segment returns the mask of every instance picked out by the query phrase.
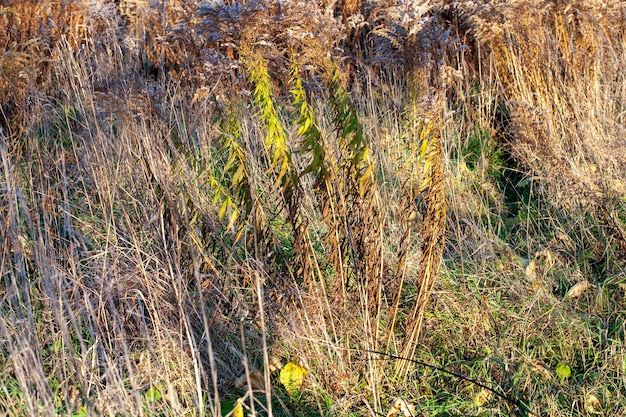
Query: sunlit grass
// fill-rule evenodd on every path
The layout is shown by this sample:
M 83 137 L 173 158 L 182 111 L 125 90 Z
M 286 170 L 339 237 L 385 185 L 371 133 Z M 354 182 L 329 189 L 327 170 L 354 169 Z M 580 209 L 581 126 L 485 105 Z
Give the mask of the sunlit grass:
M 234 415 L 238 405 L 245 415 L 306 416 L 379 416 L 395 411 L 423 416 L 620 415 L 626 413 L 625 293 L 626 219 L 624 156 L 624 6 L 618 2 L 543 2 L 535 8 L 521 2 L 439 2 L 363 5 L 364 25 L 353 12 L 360 2 L 339 2 L 335 14 L 294 2 L 213 6 L 190 1 L 171 2 L 122 19 L 114 2 L 12 2 L 0 8 L 0 286 L 0 409 L 10 415 Z M 429 195 L 429 173 L 439 160 L 425 158 L 432 143 L 440 144 L 445 201 Z M 286 389 L 279 374 L 289 362 L 306 369 L 302 387 Z M 444 229 L 432 221 L 436 201 L 447 203 L 445 240 L 436 238 Z M 414 351 L 411 366 L 398 373 L 401 354 Z M 422 313 L 419 339 L 406 336 Z M 425 284 L 424 271 L 435 271 L 442 269 Z

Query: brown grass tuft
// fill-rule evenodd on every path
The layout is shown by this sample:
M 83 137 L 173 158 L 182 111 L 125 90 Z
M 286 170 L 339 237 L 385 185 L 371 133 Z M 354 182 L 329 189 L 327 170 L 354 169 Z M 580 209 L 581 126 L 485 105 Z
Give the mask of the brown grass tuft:
M 591 414 L 622 415 L 626 412 L 624 329 L 625 253 L 624 117 L 625 7 L 619 1 L 385 1 L 375 2 L 227 1 L 5 1 L 0 1 L 0 267 L 0 409 L 11 415 L 227 415 L 239 404 L 247 415 L 384 415 L 399 411 L 397 397 L 421 415 L 513 415 L 531 413 L 557 417 Z M 299 393 L 281 386 L 280 371 L 290 360 L 309 370 Z M 441 370 L 474 378 L 481 386 Z

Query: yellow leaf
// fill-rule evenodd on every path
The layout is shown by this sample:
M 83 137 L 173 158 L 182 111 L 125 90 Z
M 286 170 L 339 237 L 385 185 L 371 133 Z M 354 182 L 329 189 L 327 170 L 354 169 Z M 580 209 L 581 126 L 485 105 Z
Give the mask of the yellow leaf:
M 244 415 L 242 403 L 242 398 L 238 398 L 236 404 L 236 405 L 233 410 L 231 416 L 234 417 L 244 417 Z
M 281 370 L 280 377 L 280 381 L 284 386 L 288 393 L 291 397 L 295 397 L 299 392 L 304 380 L 309 371 L 304 367 L 298 364 L 297 361 L 291 361 Z
M 529 280 L 533 281 L 537 279 L 537 267 L 535 259 L 531 259 L 533 260 L 530 260 L 524 271 L 526 276 Z
M 196 223 L 198 216 L 199 212 L 197 211 L 196 211 L 193 216 L 189 223 L 190 226 L 192 226 Z
M 600 401 L 596 396 L 592 394 L 588 394 L 585 400 L 585 407 L 587 412 L 591 414 L 598 414 L 602 412 L 602 405 Z
M 238 210 L 234 209 L 236 210 L 233 210 L 232 214 L 231 214 L 228 226 L 229 229 L 233 227 L 235 224 L 237 220 L 239 215 Z
M 482 389 L 481 391 L 477 393 L 474 397 L 474 403 L 477 407 L 481 407 L 486 403 L 492 399 L 492 394 L 489 390 Z
M 229 205 L 229 201 L 227 200 L 223 202 L 219 211 L 218 214 L 219 219 L 222 219 L 224 216 Z

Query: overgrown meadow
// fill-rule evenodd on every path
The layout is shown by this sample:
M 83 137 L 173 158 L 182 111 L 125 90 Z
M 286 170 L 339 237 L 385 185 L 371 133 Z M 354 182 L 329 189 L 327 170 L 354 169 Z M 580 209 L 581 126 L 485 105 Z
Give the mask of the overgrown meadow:
M 0 412 L 12 416 L 504 416 L 626 416 L 626 6 L 619 0 L 388 0 L 248 1 L 144 0 L 0 0 Z

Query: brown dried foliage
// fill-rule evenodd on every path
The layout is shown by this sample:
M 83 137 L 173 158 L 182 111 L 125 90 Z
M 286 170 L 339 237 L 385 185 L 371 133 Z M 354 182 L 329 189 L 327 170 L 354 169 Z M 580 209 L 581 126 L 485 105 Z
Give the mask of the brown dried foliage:
M 539 178 L 555 206 L 570 211 L 595 213 L 600 222 L 606 225 L 608 240 L 624 241 L 626 234 L 617 218 L 617 211 L 626 193 L 626 184 L 623 180 L 626 173 L 626 149 L 622 139 L 626 133 L 623 124 L 618 122 L 624 110 L 626 79 L 624 75 L 626 32 L 626 6 L 620 1 L 546 1 L 535 2 L 515 1 L 480 2 L 456 1 L 450 4 L 459 19 L 460 28 L 483 52 L 483 60 L 494 63 L 506 103 L 505 125 L 501 132 L 513 157 L 531 173 Z

